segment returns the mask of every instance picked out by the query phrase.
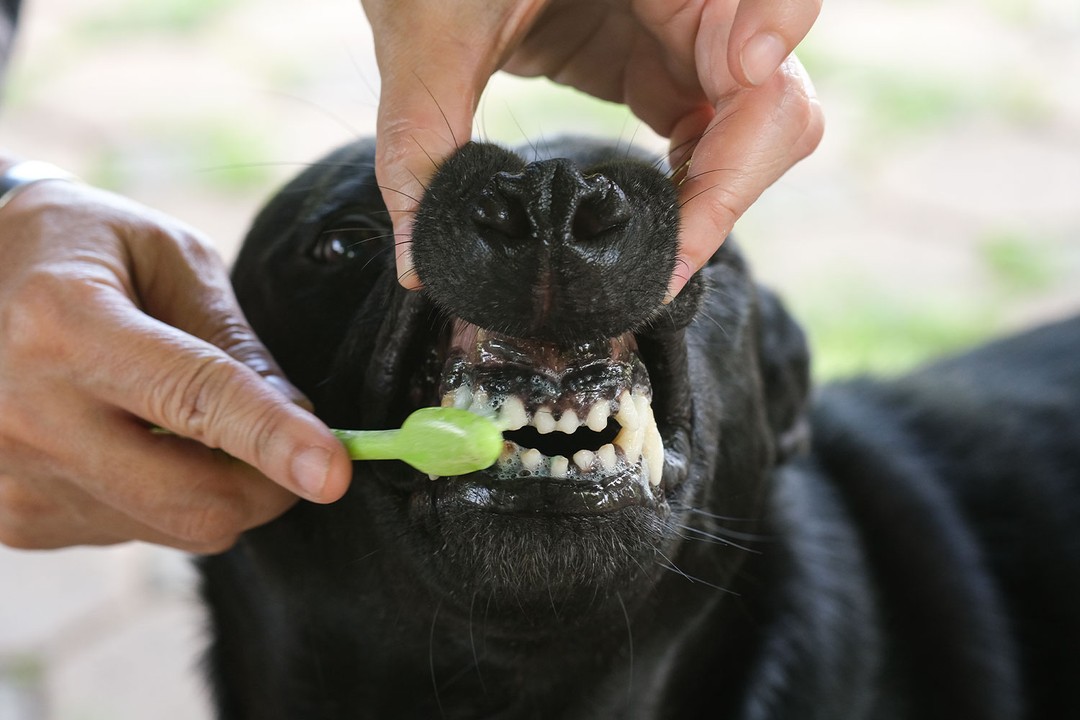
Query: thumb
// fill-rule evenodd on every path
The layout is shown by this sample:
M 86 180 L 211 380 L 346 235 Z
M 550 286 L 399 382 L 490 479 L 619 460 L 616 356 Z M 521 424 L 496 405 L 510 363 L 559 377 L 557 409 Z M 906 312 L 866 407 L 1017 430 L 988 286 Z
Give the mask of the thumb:
M 421 284 L 412 267 L 410 248 L 413 217 L 429 180 L 444 159 L 470 139 L 473 117 L 482 91 L 497 66 L 500 46 L 507 44 L 500 37 L 500 28 L 505 19 L 499 12 L 484 8 L 472 8 L 473 2 L 457 3 L 398 0 L 393 3 L 365 0 L 365 6 L 374 31 L 376 56 L 382 81 L 377 121 L 376 174 L 395 230 L 398 279 L 405 288 L 416 289 Z
M 127 336 L 122 347 L 142 348 L 143 363 L 133 367 L 148 374 L 153 366 L 170 372 L 156 372 L 144 405 L 126 408 L 138 415 L 253 465 L 273 481 L 310 500 L 325 502 L 335 500 L 346 491 L 352 468 L 344 448 L 320 420 L 311 414 L 311 403 L 291 384 L 247 322 L 237 302 L 221 259 L 205 239 L 183 226 L 172 225 L 168 232 L 132 234 L 127 244 L 131 251 L 133 288 L 147 316 L 140 318 L 142 338 Z M 129 313 L 118 308 L 114 329 L 135 324 Z M 116 397 L 117 405 L 133 401 Z

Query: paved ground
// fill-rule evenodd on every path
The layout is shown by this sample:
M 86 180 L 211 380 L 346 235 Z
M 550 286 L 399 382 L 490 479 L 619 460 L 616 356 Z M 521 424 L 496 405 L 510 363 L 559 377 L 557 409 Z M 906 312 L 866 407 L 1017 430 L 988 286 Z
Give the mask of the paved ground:
M 1080 308 L 1080 5 L 1071 0 L 830 0 L 802 54 L 815 79 L 830 122 L 822 148 L 762 198 L 739 228 L 760 275 L 781 288 L 811 332 L 821 378 L 862 370 L 895 371 L 935 352 Z M 91 180 L 183 218 L 212 235 L 229 258 L 253 211 L 279 181 L 330 147 L 371 130 L 377 82 L 366 33 L 355 0 L 34 0 L 0 124 L 0 143 L 27 156 L 49 159 Z M 0 720 L 198 720 L 209 716 L 197 668 L 203 629 L 186 560 L 177 553 L 134 545 L 26 554 L 0 548 Z M 483 104 L 479 132 L 503 140 L 583 129 L 647 141 L 649 135 L 612 107 L 586 104 L 533 82 L 499 80 Z

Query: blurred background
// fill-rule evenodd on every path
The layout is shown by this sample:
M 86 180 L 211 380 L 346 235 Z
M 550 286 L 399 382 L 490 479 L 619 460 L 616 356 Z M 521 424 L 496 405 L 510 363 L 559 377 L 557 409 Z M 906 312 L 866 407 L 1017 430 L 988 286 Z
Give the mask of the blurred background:
M 798 52 L 814 79 L 828 119 L 822 147 L 766 193 L 736 228 L 760 278 L 780 290 L 809 333 L 818 382 L 862 372 L 891 373 L 995 335 L 1080 310 L 1080 4 L 1073 0 L 827 0 L 819 21 Z M 0 147 L 69 168 L 85 179 L 177 216 L 212 236 L 229 260 L 258 206 L 280 183 L 328 149 L 373 130 L 378 84 L 369 33 L 357 0 L 29 0 L 0 110 Z M 210 717 L 198 666 L 204 630 L 186 557 L 140 544 L 115 548 L 28 553 L 0 549 L 0 720 L 201 720 Z M 598 134 L 662 150 L 664 144 L 619 107 L 583 98 L 546 82 L 499 77 L 491 85 L 478 114 L 477 135 L 509 143 L 567 132 Z

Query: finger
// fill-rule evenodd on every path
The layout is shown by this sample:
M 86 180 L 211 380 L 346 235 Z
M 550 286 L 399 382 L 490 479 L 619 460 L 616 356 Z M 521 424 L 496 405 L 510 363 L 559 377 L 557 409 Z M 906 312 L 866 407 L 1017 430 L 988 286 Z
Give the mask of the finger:
M 396 253 L 399 282 L 408 289 L 421 286 L 412 266 L 410 247 L 413 216 L 428 181 L 444 158 L 471 138 L 472 122 L 481 92 L 500 62 L 503 50 L 517 38 L 542 3 L 493 2 L 485 0 L 452 3 L 418 0 L 389 3 L 368 0 L 364 5 L 375 32 L 375 50 L 382 81 L 377 123 L 376 171 L 398 240 Z
M 36 289 L 20 309 L 33 316 L 34 322 L 19 322 L 27 331 L 16 333 L 19 355 L 26 364 L 39 359 L 38 375 L 48 374 L 78 393 L 86 393 L 109 406 L 121 408 L 138 417 L 223 451 L 252 465 L 279 485 L 316 502 L 329 502 L 343 495 L 351 476 L 351 464 L 341 444 L 317 418 L 287 400 L 256 373 L 212 345 L 154 319 L 134 308 L 126 297 L 108 285 L 50 278 Z
M 727 46 L 727 65 L 736 81 L 746 87 L 759 86 L 769 79 L 807 34 L 820 13 L 821 0 L 742 0 L 738 6 Z
M 291 401 L 311 411 L 312 404 L 288 379 L 251 328 L 237 302 L 223 262 L 211 244 L 185 228 L 180 228 L 165 237 L 154 228 L 145 228 L 138 232 L 128 232 L 126 241 L 131 257 L 133 281 L 144 310 L 153 317 L 212 344 L 259 374 Z
M 695 115 L 677 129 L 671 140 L 673 148 L 684 148 L 697 138 L 692 161 L 679 188 L 682 222 L 678 263 L 668 291 L 670 297 L 676 296 L 693 274 L 704 265 L 730 232 L 735 222 L 769 185 L 816 147 L 822 135 L 824 120 L 808 76 L 793 56 L 773 78 L 760 88 L 737 93 L 718 107 L 705 128 L 699 127 L 705 115 Z
M 56 478 L 44 476 L 21 477 L 0 474 L 0 544 L 19 549 L 51 549 L 81 545 L 108 545 L 135 540 L 172 547 L 188 552 L 206 554 L 222 552 L 233 545 L 244 528 L 223 532 L 215 530 L 212 538 L 205 534 L 213 528 L 205 524 L 199 529 L 189 522 L 188 527 L 197 530 L 192 534 L 206 538 L 186 539 L 157 530 L 100 501 L 72 483 Z

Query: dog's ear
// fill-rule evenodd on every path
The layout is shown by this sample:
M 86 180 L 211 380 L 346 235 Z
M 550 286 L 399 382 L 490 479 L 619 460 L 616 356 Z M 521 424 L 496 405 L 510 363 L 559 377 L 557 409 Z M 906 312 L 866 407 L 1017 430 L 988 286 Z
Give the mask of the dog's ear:
M 804 333 L 776 295 L 766 288 L 758 286 L 758 353 L 769 424 L 774 436 L 778 464 L 805 449 L 809 441 L 809 425 L 805 415 L 809 392 L 809 352 Z

